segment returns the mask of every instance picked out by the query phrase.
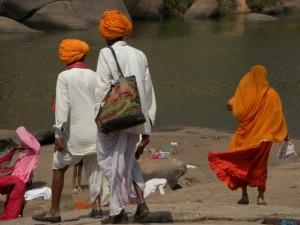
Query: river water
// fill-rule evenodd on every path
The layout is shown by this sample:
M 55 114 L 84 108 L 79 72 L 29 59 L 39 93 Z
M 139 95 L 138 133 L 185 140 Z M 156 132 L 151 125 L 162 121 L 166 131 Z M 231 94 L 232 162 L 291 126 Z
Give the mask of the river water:
M 281 16 L 278 21 L 266 22 L 245 22 L 242 17 L 235 17 L 205 20 L 192 19 L 188 20 L 149 21 L 139 22 L 134 22 L 133 34 L 127 39 L 128 43 L 140 49 L 147 55 L 158 104 L 157 120 L 155 130 L 171 130 L 186 126 L 211 127 L 231 132 L 235 130 L 237 124 L 230 112 L 226 111 L 226 102 L 233 94 L 240 79 L 253 64 L 262 64 L 268 69 L 268 77 L 271 84 L 278 92 L 281 97 L 283 106 L 291 137 L 300 138 L 300 16 Z M 0 34 L 0 110 L 0 129 L 14 129 L 22 124 L 32 131 L 51 129 L 54 121 L 54 114 L 50 111 L 54 99 L 56 76 L 65 68 L 58 58 L 58 47 L 61 40 L 67 38 L 78 38 L 84 40 L 90 45 L 91 53 L 86 62 L 95 70 L 99 50 L 106 45 L 98 34 L 97 25 L 93 25 L 89 30 L 72 31 L 46 30 L 44 34 Z

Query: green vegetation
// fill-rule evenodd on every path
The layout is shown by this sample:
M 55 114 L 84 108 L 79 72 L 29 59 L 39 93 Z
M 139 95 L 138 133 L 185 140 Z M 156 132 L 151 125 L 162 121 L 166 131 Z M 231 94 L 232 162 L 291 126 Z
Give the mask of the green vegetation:
M 227 15 L 230 14 L 235 13 L 237 8 L 237 1 L 235 0 L 217 0 L 219 8 L 219 10 L 218 14 L 221 16 Z
M 260 12 L 263 8 L 263 6 L 274 6 L 283 1 L 284 0 L 246 0 L 246 2 L 248 6 L 251 10 L 251 11 L 256 12 Z
M 185 14 L 185 13 L 189 8 L 192 4 L 194 0 L 164 0 L 165 11 L 168 16 L 173 17 L 180 17 Z

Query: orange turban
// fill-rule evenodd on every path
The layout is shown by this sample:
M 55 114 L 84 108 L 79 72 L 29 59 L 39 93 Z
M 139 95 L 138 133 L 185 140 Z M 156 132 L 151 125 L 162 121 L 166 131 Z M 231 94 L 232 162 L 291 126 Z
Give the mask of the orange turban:
M 124 15 L 120 12 L 116 10 L 110 10 L 112 11 L 107 11 L 103 13 L 102 18 L 100 22 L 99 27 L 98 29 L 101 36 L 107 40 L 113 40 L 118 38 L 121 37 L 130 35 L 130 34 L 132 30 L 132 26 L 131 22 L 127 19 L 125 15 Z
M 74 62 L 80 61 L 79 60 L 84 57 L 88 55 L 90 51 L 89 46 L 85 42 L 75 39 L 65 39 L 60 43 L 59 50 L 59 56 L 63 63 L 68 65 Z

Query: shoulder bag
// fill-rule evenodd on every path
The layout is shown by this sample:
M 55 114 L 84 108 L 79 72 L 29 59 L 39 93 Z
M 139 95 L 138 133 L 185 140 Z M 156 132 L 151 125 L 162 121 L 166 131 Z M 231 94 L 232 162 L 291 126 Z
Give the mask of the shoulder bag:
M 107 96 L 106 101 L 103 107 L 101 107 L 96 118 L 96 122 L 99 130 L 100 131 L 107 134 L 111 132 L 125 129 L 142 124 L 146 121 L 141 108 L 141 103 L 138 89 L 136 81 L 136 77 L 134 75 L 126 77 L 124 77 L 119 64 L 115 53 L 112 47 L 109 47 L 113 55 L 117 65 L 119 78 L 116 85 L 112 86 Z

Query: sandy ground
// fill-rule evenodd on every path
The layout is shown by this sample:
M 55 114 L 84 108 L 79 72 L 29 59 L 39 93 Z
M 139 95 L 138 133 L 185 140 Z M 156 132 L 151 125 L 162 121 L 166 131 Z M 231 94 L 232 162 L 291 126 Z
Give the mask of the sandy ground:
M 236 204 L 241 195 L 241 191 L 232 191 L 225 185 L 218 181 L 214 173 L 210 170 L 207 159 L 207 154 L 209 150 L 216 151 L 227 151 L 232 134 L 230 133 L 207 128 L 184 128 L 181 130 L 177 130 L 166 132 L 154 132 L 142 158 L 141 163 L 154 151 L 165 151 L 168 157 L 173 157 L 185 163 L 195 167 L 189 169 L 180 179 L 178 184 L 182 187 L 172 191 L 169 187 L 165 188 L 166 195 L 160 195 L 159 191 L 154 192 L 146 199 L 149 204 L 166 204 L 173 205 L 187 203 L 216 204 L 237 207 L 243 207 Z M 291 159 L 279 160 L 276 156 L 277 145 L 273 144 L 269 160 L 269 174 L 265 196 L 268 205 L 265 207 L 283 207 L 300 208 L 300 159 Z M 51 188 L 52 171 L 51 166 L 53 149 L 53 145 L 43 146 L 37 167 L 34 172 L 34 180 L 33 187 L 38 188 L 46 186 Z M 82 178 L 82 185 L 83 189 L 81 193 L 77 194 L 72 194 L 72 168 L 70 168 L 65 175 L 65 185 L 63 190 L 63 194 L 72 196 L 71 201 L 88 201 L 88 187 L 84 172 Z M 37 199 L 28 202 L 24 211 L 24 217 L 31 217 L 32 214 L 45 210 L 49 207 L 50 201 L 46 201 L 41 199 Z M 256 188 L 249 188 L 250 202 L 248 210 L 254 209 L 262 206 L 256 206 L 256 202 L 257 192 Z M 300 145 L 300 141 L 291 139 L 295 146 L 296 151 L 299 153 Z M 0 200 L 4 201 L 4 196 L 0 196 Z M 215 221 L 209 224 L 220 224 Z M 229 224 L 237 224 L 233 222 Z

